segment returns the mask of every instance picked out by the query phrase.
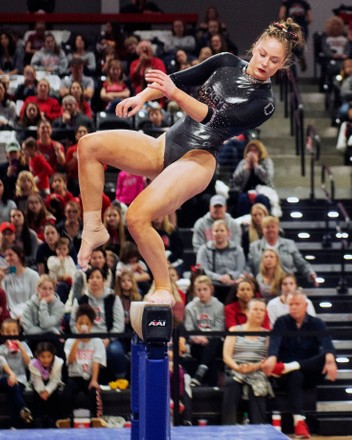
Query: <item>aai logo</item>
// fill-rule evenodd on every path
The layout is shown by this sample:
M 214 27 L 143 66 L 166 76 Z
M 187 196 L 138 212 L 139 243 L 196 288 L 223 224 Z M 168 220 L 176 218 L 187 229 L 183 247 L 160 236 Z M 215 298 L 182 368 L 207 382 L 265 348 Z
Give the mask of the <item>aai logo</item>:
M 154 320 L 149 322 L 148 327 L 165 327 L 166 325 L 166 320 Z

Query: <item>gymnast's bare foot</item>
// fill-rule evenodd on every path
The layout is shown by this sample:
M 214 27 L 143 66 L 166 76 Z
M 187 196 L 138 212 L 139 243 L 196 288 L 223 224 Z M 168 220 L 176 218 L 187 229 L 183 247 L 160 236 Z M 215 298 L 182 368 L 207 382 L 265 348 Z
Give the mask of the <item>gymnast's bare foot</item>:
M 78 255 L 78 263 L 83 270 L 87 269 L 91 255 L 93 250 L 104 244 L 108 241 L 110 236 L 104 226 L 101 223 L 100 227 L 95 228 L 95 230 L 86 232 L 83 229 L 82 238 L 80 249 Z
M 160 289 L 150 294 L 146 297 L 145 296 L 145 301 L 146 301 L 151 304 L 164 304 L 172 306 L 175 304 L 175 299 L 171 292 L 165 289 L 165 290 Z

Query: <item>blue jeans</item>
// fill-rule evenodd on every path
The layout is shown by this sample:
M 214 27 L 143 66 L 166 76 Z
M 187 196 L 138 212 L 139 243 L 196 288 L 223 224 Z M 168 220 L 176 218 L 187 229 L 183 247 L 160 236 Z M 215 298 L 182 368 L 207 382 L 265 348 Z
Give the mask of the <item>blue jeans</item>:
M 115 379 L 123 378 L 126 376 L 127 368 L 127 360 L 122 344 L 119 340 L 112 340 L 106 349 L 107 361 L 107 367 L 109 371 L 111 377 Z

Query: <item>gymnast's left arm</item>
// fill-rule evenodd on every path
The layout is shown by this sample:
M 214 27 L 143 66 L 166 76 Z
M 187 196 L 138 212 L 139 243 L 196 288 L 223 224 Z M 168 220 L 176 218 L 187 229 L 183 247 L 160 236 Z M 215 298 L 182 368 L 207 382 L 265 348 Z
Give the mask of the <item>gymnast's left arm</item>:
M 176 86 L 168 75 L 161 71 L 153 69 L 155 70 L 149 70 L 146 74 L 146 79 L 148 82 L 148 88 L 159 91 L 169 99 L 175 101 L 183 111 L 189 115 L 193 119 L 198 122 L 202 122 L 208 115 L 211 110 L 206 104 L 202 103 L 177 87 Z

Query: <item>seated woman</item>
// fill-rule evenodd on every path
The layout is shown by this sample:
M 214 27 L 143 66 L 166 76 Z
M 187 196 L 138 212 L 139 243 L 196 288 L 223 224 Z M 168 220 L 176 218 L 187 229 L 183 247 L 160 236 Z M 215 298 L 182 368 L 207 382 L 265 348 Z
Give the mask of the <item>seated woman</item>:
M 245 257 L 242 248 L 233 241 L 229 241 L 229 228 L 224 220 L 216 220 L 212 226 L 212 235 L 213 239 L 200 247 L 197 253 L 197 262 L 204 270 L 206 274 L 215 284 L 215 295 L 223 301 L 226 297 L 230 289 L 236 282 L 237 277 L 244 271 L 245 265 Z
M 120 298 L 114 294 L 113 290 L 104 287 L 105 277 L 104 272 L 96 266 L 86 272 L 88 286 L 87 291 L 79 299 L 75 299 L 72 312 L 71 313 L 70 326 L 73 333 L 77 332 L 75 325 L 76 312 L 80 304 L 87 304 L 91 305 L 96 313 L 96 316 L 92 330 L 92 333 L 123 333 L 125 328 L 124 319 L 124 312 Z M 127 361 L 122 344 L 117 338 L 107 338 L 102 341 L 106 349 L 107 361 L 107 366 L 109 374 L 109 380 L 114 380 L 125 377 L 127 370 Z
M 247 320 L 249 302 L 254 298 L 260 297 L 258 286 L 255 279 L 248 275 L 238 278 L 237 281 L 234 292 L 230 293 L 226 301 L 224 310 L 226 331 L 232 327 L 244 324 Z M 268 314 L 266 313 L 263 323 L 263 327 L 270 330 L 270 324 Z
M 16 237 L 15 242 L 19 247 L 23 249 L 25 255 L 26 263 L 29 267 L 30 266 L 34 265 L 37 251 L 38 247 L 38 239 L 37 235 L 34 230 L 29 228 L 27 219 L 25 215 L 21 210 L 17 208 L 13 208 L 10 212 L 10 221 L 14 224 L 16 231 Z
M 217 298 L 213 297 L 214 288 L 210 278 L 204 275 L 196 278 L 194 285 L 196 297 L 191 302 L 187 304 L 185 311 L 185 327 L 187 331 L 203 331 L 206 335 L 195 335 L 190 337 L 191 353 L 197 360 L 197 369 L 191 381 L 191 386 L 199 386 L 206 381 L 209 386 L 218 386 L 217 357 L 221 347 L 221 339 L 217 337 L 210 337 L 206 336 L 208 331 L 224 331 L 224 306 Z
M 238 424 L 238 419 L 237 412 L 241 397 L 245 394 L 248 399 L 249 405 L 249 415 L 251 424 L 262 424 L 267 423 L 266 406 L 266 399 L 268 395 L 273 395 L 268 378 L 262 370 L 263 361 L 267 355 L 268 343 L 268 337 L 262 336 L 226 336 L 223 348 L 223 360 L 226 366 L 226 375 L 222 411 L 222 423 L 227 425 L 232 424 Z M 250 301 L 248 310 L 247 321 L 245 324 L 229 328 L 232 331 L 265 331 L 263 325 L 266 309 L 265 302 L 261 299 L 257 298 Z
M 258 140 L 251 140 L 246 146 L 244 150 L 243 157 L 244 157 L 238 165 L 233 175 L 233 182 L 235 188 L 239 194 L 237 204 L 237 216 L 241 216 L 249 213 L 252 203 L 261 203 L 266 206 L 266 207 L 270 213 L 271 208 L 270 201 L 265 195 L 257 194 L 256 189 L 257 185 L 264 185 L 273 188 L 273 183 L 274 169 L 272 159 L 268 157 L 267 151 L 263 143 Z
M 259 273 L 258 273 L 256 278 L 259 286 L 260 293 L 267 303 L 271 299 L 279 295 L 280 291 L 280 281 L 284 273 L 284 272 L 281 266 L 280 259 L 277 253 L 274 249 L 266 249 L 263 253 L 260 265 Z
M 25 257 L 23 252 L 17 245 L 10 245 L 5 251 L 5 259 L 8 267 L 12 268 L 7 274 L 4 269 L 0 269 L 0 279 L 2 288 L 5 290 L 7 297 L 9 310 L 12 318 L 17 319 L 21 319 L 25 305 L 25 302 L 31 298 L 37 287 L 37 283 L 39 276 L 37 272 L 25 266 Z

